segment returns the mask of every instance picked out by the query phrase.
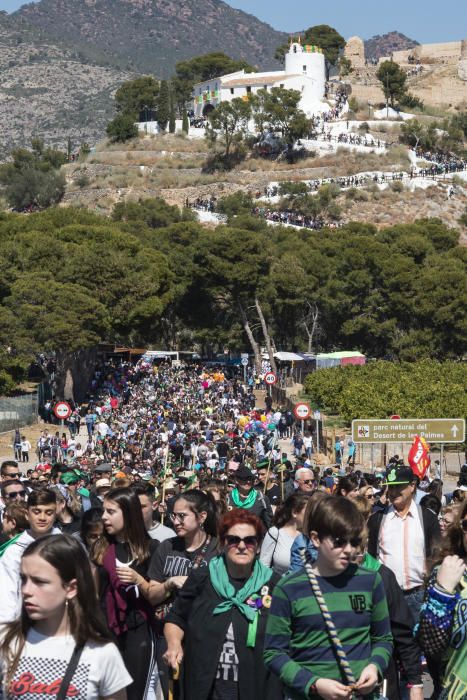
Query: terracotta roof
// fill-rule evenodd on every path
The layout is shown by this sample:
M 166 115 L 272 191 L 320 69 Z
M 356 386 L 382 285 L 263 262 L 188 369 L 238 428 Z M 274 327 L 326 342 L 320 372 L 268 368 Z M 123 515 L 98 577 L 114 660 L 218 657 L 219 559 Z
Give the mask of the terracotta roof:
M 221 82 L 221 87 L 231 87 L 249 85 L 253 86 L 271 84 L 285 80 L 284 79 L 298 76 L 298 74 L 288 74 L 280 73 L 278 74 L 272 74 L 268 76 L 258 77 L 254 77 L 254 74 L 248 75 L 248 74 L 243 77 Z

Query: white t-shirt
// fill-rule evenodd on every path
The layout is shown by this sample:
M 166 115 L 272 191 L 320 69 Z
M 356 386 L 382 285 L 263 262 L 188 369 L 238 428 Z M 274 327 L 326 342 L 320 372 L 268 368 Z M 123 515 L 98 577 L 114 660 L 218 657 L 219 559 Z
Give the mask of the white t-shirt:
M 8 694 L 4 688 L 4 700 L 13 700 L 17 698 L 24 700 L 50 700 L 56 696 L 75 646 L 75 641 L 72 636 L 46 637 L 32 628 L 28 633 L 26 643 Z M 114 694 L 132 683 L 132 679 L 126 669 L 119 651 L 113 643 L 100 644 L 93 642 L 89 642 L 85 645 L 66 697 L 72 697 L 76 700 L 94 700 Z

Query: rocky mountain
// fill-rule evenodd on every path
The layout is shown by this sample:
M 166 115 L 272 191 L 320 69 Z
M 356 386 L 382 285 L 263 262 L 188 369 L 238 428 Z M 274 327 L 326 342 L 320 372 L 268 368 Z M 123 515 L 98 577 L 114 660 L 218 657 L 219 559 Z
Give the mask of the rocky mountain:
M 53 43 L 42 31 L 31 27 L 15 18 L 0 12 L 0 122 L 2 126 L 0 133 L 0 159 L 4 159 L 13 147 L 29 145 L 32 137 L 42 137 L 48 144 L 64 148 L 69 137 L 75 148 L 85 141 L 92 143 L 102 137 L 106 125 L 113 115 L 113 93 L 123 81 L 132 77 L 132 73 L 107 66 L 102 66 L 87 62 L 75 51 Z
M 21 7 L 12 17 L 20 19 L 78 50 L 83 58 L 104 61 L 109 65 L 144 73 L 152 73 L 159 77 L 169 77 L 178 61 L 211 51 L 220 50 L 235 58 L 243 58 L 252 64 L 266 70 L 278 65 L 273 57 L 275 50 L 288 37 L 251 15 L 231 7 L 220 0 L 41 0 Z
M 373 58 L 378 59 L 384 56 L 390 56 L 392 52 L 412 48 L 420 44 L 418 42 L 408 37 L 401 33 L 396 31 L 392 31 L 383 35 L 376 35 L 365 42 L 365 52 L 366 58 L 371 59 Z

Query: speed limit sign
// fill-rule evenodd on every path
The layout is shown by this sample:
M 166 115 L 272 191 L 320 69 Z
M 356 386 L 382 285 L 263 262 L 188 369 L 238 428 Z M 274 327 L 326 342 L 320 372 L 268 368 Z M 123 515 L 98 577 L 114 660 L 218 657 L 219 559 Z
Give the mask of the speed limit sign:
M 71 407 L 68 403 L 64 401 L 59 401 L 54 407 L 54 413 L 56 417 L 60 420 L 65 420 L 71 415 L 72 411 Z
M 277 377 L 275 373 L 271 371 L 267 372 L 264 378 L 265 383 L 268 385 L 272 385 L 276 383 L 277 381 Z
M 295 405 L 293 410 L 295 415 L 297 419 L 302 420 L 306 420 L 310 417 L 311 411 L 309 406 L 305 403 L 299 403 Z

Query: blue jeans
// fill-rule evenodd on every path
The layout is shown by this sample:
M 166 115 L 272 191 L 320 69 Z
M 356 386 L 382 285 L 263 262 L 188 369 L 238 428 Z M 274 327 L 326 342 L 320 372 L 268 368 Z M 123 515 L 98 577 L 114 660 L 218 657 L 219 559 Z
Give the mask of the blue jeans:
M 419 621 L 421 607 L 423 602 L 424 593 L 424 589 L 422 587 L 421 589 L 405 594 L 404 595 L 405 600 L 413 616 L 415 624 Z

